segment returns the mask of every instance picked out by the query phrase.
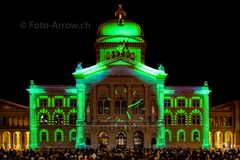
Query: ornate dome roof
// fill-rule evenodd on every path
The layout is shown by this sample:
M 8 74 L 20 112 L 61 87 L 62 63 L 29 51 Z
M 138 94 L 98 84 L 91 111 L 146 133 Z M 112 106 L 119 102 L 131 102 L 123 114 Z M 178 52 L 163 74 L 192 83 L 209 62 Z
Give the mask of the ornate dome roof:
M 124 20 L 124 22 L 123 24 L 119 24 L 117 20 L 110 20 L 106 22 L 105 22 L 100 25 L 98 29 L 97 36 L 126 36 L 143 37 L 143 32 L 140 26 L 140 25 L 133 21 L 128 20 Z
M 143 38 L 143 32 L 140 26 L 140 25 L 133 21 L 127 20 L 125 19 L 126 13 L 122 8 L 122 5 L 119 5 L 119 7 L 117 11 L 115 13 L 116 19 L 114 20 L 110 20 L 101 24 L 98 29 L 97 36 L 100 37 L 124 37 L 122 36 L 131 37 L 139 37 Z

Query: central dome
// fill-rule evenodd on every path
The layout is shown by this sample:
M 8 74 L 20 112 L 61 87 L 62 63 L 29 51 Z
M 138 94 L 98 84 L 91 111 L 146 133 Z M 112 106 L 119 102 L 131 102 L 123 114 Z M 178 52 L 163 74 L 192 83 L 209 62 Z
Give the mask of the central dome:
M 97 36 L 122 36 L 139 37 L 143 37 L 143 32 L 140 26 L 140 25 L 133 21 L 127 20 L 125 20 L 123 24 L 120 25 L 117 20 L 110 20 L 106 22 L 105 22 L 100 25 L 98 29 Z

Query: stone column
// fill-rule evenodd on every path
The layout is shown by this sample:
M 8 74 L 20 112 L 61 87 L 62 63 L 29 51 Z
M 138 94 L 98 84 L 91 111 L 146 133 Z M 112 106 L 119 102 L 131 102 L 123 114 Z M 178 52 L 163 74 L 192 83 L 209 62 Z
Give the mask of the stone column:
M 36 109 L 37 105 L 36 98 L 36 86 L 32 80 L 31 82 L 29 91 L 30 93 L 30 149 L 34 150 L 38 148 L 38 133 L 37 122 Z
M 209 119 L 209 96 L 210 90 L 208 89 L 208 85 L 206 81 L 205 80 L 204 86 L 202 88 L 201 92 L 203 96 L 203 103 L 204 101 L 203 106 L 203 130 L 202 135 L 203 133 L 202 148 L 205 149 L 210 149 L 210 145 L 209 140 L 210 142 L 209 135 L 210 126 Z
M 159 148 L 164 148 L 166 146 L 165 137 L 165 129 L 164 112 L 164 85 L 161 81 L 158 85 L 157 83 L 156 95 L 157 95 L 156 99 L 157 97 L 157 105 L 159 109 L 158 108 L 159 113 L 157 114 L 159 114 L 158 119 L 158 124 L 157 122 L 158 127 L 157 142 L 156 147 Z
M 76 148 L 84 148 L 86 147 L 85 132 L 85 104 L 86 98 L 85 100 L 86 93 L 86 89 L 85 84 L 82 83 L 80 79 L 79 81 L 77 78 L 76 89 L 77 87 L 77 113 L 76 130 Z

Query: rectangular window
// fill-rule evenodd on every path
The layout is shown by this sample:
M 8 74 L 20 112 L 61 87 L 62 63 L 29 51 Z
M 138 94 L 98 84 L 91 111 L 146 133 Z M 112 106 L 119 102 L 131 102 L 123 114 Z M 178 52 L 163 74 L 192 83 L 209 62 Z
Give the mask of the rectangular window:
M 165 100 L 164 101 L 164 107 L 170 107 L 171 105 L 171 100 L 169 99 Z
M 76 107 L 77 105 L 77 99 L 70 99 L 70 107 Z
M 194 99 L 193 101 L 192 99 L 192 106 L 195 107 L 200 107 L 200 103 L 198 99 Z
M 62 107 L 63 105 L 63 99 L 62 99 L 59 98 L 55 99 L 55 107 Z
M 40 107 L 47 107 L 48 105 L 48 99 L 46 98 L 41 98 L 40 101 Z
M 177 101 L 178 107 L 185 107 L 185 99 L 178 99 Z

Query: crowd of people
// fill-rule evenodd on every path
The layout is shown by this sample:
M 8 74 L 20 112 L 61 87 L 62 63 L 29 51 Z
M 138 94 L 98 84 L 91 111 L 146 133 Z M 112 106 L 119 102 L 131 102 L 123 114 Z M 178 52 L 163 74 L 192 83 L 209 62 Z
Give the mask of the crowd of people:
M 42 148 L 38 150 L 32 151 L 34 150 L 22 150 L 24 151 L 8 150 L 8 151 L 1 148 L 0 151 L 0 160 L 42 160 L 226 160 L 240 160 L 240 149 L 233 149 L 223 150 L 217 149 L 212 151 L 199 149 L 200 150 L 194 150 L 187 148 L 188 149 L 178 148 L 171 148 L 155 149 L 151 148 L 141 149 L 116 149 L 109 150 L 105 148 L 91 149 L 78 149 L 74 150 L 68 149 L 48 149 Z

